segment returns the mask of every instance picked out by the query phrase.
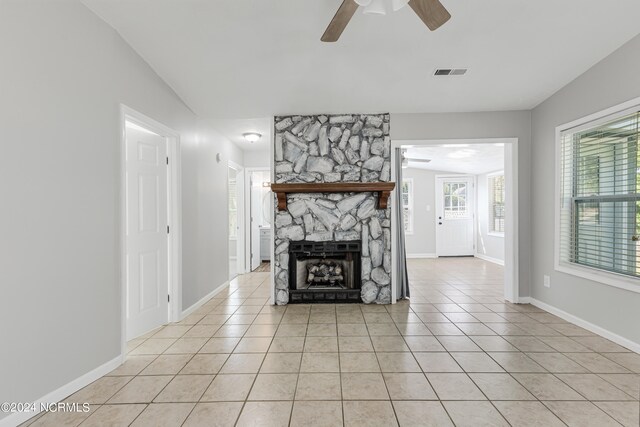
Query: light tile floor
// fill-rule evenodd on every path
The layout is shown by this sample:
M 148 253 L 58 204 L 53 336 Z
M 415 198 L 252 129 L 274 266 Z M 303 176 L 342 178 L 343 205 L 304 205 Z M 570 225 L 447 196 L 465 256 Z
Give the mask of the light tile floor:
M 269 273 L 254 273 L 239 277 L 225 290 L 180 323 L 168 325 L 128 343 L 127 363 L 68 398 L 72 401 L 92 403 L 90 414 L 51 413 L 30 421 L 32 426 L 250 426 L 258 425 L 281 426 L 484 426 L 639 426 L 640 355 L 530 305 L 512 305 L 502 300 L 502 267 L 473 258 L 431 260 L 410 260 L 409 268 L 412 285 L 412 299 L 390 306 L 366 305 L 294 305 L 278 307 L 268 305 Z

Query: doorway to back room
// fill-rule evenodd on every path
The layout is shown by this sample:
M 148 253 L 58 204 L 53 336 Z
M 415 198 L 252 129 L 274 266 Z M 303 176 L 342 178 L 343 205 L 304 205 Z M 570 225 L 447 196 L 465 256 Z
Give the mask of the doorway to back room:
M 270 187 L 271 173 L 268 168 L 261 169 L 253 169 L 248 171 L 249 181 L 249 193 L 248 198 L 250 202 L 250 209 L 248 221 L 250 232 L 248 250 L 249 248 L 248 266 L 247 271 L 253 272 L 256 271 L 266 272 L 270 271 L 271 246 L 271 235 L 272 231 L 271 222 L 271 216 L 273 207 L 272 194 Z
M 517 302 L 517 260 L 515 253 L 517 206 L 514 191 L 515 140 L 480 140 L 416 141 L 396 142 L 402 160 L 401 179 L 403 225 L 409 283 L 425 292 L 425 288 L 451 285 L 484 287 L 490 297 Z

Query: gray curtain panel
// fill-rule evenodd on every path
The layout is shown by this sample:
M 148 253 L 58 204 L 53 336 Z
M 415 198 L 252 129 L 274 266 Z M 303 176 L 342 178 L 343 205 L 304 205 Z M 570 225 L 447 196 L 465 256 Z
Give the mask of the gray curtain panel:
M 396 148 L 395 164 L 396 172 L 396 230 L 397 230 L 395 238 L 397 243 L 396 248 L 397 250 L 395 255 L 397 260 L 396 266 L 397 294 L 397 299 L 409 298 L 410 293 L 406 257 L 405 237 L 404 228 L 403 208 L 402 193 L 402 154 L 400 148 Z

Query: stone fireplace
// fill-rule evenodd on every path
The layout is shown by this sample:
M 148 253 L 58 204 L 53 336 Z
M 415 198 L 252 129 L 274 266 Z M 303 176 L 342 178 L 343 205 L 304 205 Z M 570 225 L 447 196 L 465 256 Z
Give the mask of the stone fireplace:
M 275 118 L 275 184 L 295 184 L 299 192 L 278 193 L 274 225 L 275 243 L 274 275 L 276 304 L 306 302 L 357 302 L 387 304 L 391 302 L 391 212 L 386 203 L 389 193 L 375 190 L 365 191 L 379 183 L 388 183 L 391 179 L 389 124 L 389 114 L 346 114 L 340 115 L 284 116 Z M 355 183 L 364 190 L 345 191 L 339 188 L 352 188 L 344 183 Z M 310 192 L 308 188 L 332 188 L 332 191 Z M 314 186 L 336 182 L 342 186 Z

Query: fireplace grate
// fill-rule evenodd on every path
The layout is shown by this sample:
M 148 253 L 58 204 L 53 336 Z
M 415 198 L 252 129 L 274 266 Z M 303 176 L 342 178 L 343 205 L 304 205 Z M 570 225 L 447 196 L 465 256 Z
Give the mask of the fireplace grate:
M 303 290 L 289 290 L 289 303 L 356 303 L 360 302 L 360 289 L 334 290 L 329 291 L 326 289 L 319 290 L 313 289 L 307 289 Z

